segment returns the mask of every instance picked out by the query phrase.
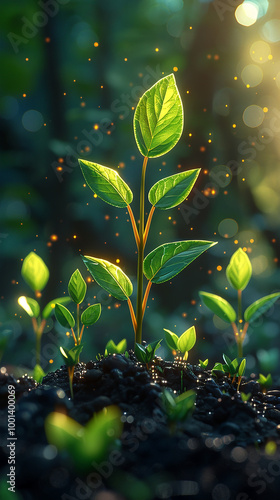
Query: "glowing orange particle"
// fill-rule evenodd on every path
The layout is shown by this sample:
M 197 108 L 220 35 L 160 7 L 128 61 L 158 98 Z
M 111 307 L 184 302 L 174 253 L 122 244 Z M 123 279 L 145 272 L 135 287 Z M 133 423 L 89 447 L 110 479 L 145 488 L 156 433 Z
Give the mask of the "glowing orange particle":
M 50 37 L 46 37 L 45 40 L 46 43 L 50 43 L 51 40 Z
M 173 71 L 176 72 L 178 71 L 178 67 L 174 66 L 176 67 L 173 67 Z
M 105 217 L 105 220 L 109 220 L 110 218 L 110 216 L 109 215 L 105 215 L 104 219 Z
M 191 300 L 191 305 L 195 305 L 196 303 L 196 301 L 195 300 Z
M 94 47 L 98 47 L 99 45 L 99 43 L 98 42 L 94 42 Z
M 50 240 L 53 241 L 57 241 L 58 240 L 58 236 L 55 234 L 53 234 L 50 236 Z
M 203 146 L 200 147 L 200 152 L 205 152 L 206 148 Z
M 25 92 L 23 95 L 24 99 L 26 96 Z
M 217 268 L 218 271 L 221 271 L 222 270 L 222 266 L 218 265 Z
M 96 124 L 92 127 L 96 130 L 100 129 L 99 128 L 99 125 L 97 124 Z

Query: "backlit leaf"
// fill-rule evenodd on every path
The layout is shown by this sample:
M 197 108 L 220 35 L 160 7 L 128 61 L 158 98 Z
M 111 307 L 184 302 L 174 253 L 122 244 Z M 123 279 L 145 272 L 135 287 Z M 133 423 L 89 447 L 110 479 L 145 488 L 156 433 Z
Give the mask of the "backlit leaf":
M 178 340 L 178 349 L 183 353 L 184 353 L 191 350 L 194 346 L 196 342 L 196 331 L 194 326 L 192 326 L 181 335 Z
M 40 308 L 39 304 L 35 299 L 23 296 L 22 296 L 18 298 L 18 303 L 25 311 L 30 317 L 34 317 L 36 318 L 39 316 L 40 312 Z
M 105 348 L 105 354 L 106 356 L 112 354 L 122 354 L 126 351 L 127 347 L 127 343 L 126 339 L 122 339 L 117 345 L 112 339 L 108 341 Z
M 181 136 L 183 128 L 183 109 L 181 99 L 175 81 L 174 75 L 170 74 L 160 80 L 146 92 L 141 98 L 137 106 L 134 117 L 134 132 L 137 145 L 142 155 L 149 157 L 158 157 L 170 151 L 176 144 Z
M 133 194 L 129 187 L 115 170 L 101 165 L 84 160 L 79 160 L 79 163 L 86 182 L 93 192 L 105 202 L 119 208 L 124 208 L 132 202 Z
M 97 322 L 100 316 L 101 312 L 101 304 L 95 304 L 90 306 L 86 309 L 83 312 L 81 316 L 81 322 L 86 326 L 90 326 Z
M 226 269 L 226 275 L 228 280 L 232 287 L 237 290 L 241 290 L 245 289 L 251 277 L 252 273 L 252 268 L 251 263 L 247 254 L 240 247 L 232 256 L 230 260 L 229 264 Z
M 72 299 L 76 304 L 80 304 L 84 299 L 86 294 L 87 286 L 79 270 L 80 269 L 76 269 L 72 275 L 69 281 L 68 288 L 69 295 L 70 295 Z
M 42 368 L 39 364 L 36 364 L 33 371 L 33 379 L 37 381 L 40 385 L 41 384 L 43 379 L 46 374 Z
M 244 314 L 244 318 L 246 322 L 253 322 L 256 320 L 263 314 L 272 307 L 275 302 L 279 299 L 280 295 L 280 293 L 275 293 L 268 295 L 258 300 L 253 303 L 246 309 Z
M 71 302 L 71 298 L 67 296 L 62 296 L 64 297 L 59 297 L 55 299 L 54 299 L 47 304 L 43 310 L 42 315 L 43 318 L 46 319 L 54 312 L 56 303 L 63 304 L 69 304 L 67 303 Z
M 127 300 L 133 291 L 133 287 L 130 280 L 121 269 L 121 268 L 105 260 L 93 257 L 87 256 L 82 256 L 83 261 L 92 276 L 97 283 L 105 290 L 113 296 L 119 300 Z
M 151 204 L 160 209 L 167 209 L 172 208 L 178 205 L 184 201 L 190 193 L 195 183 L 201 169 L 195 169 L 176 174 L 166 178 L 162 179 L 152 186 L 149 192 L 148 197 Z
M 207 307 L 215 314 L 224 321 L 230 323 L 234 322 L 236 319 L 236 313 L 231 305 L 226 300 L 219 296 L 206 292 L 201 291 L 199 294 L 205 306 Z
M 34 291 L 41 291 L 46 285 L 48 281 L 49 277 L 49 271 L 46 265 L 42 259 L 35 252 L 30 252 L 24 260 L 23 263 L 21 272 L 22 276 L 26 282 L 31 288 Z
M 174 333 L 167 329 L 164 329 L 165 333 L 165 339 L 168 346 L 171 350 L 178 350 L 178 336 Z
M 206 241 L 195 241 L 189 240 L 187 241 L 181 241 L 164 244 L 158 247 L 148 254 L 144 260 L 143 269 L 146 278 L 154 283 L 162 283 L 171 279 L 180 272 L 205 251 L 217 243 Z
M 73 316 L 69 310 L 64 306 L 61 304 L 56 303 L 55 308 L 55 315 L 57 320 L 63 327 L 68 328 L 73 328 L 75 325 L 75 320 Z

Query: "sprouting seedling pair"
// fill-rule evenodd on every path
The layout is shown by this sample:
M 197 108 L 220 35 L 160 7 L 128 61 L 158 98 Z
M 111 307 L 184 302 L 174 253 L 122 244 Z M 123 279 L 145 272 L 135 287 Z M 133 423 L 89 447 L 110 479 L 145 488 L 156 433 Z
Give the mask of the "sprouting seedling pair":
M 230 378 L 232 378 L 232 384 L 235 380 L 237 376 L 237 390 L 239 393 L 240 384 L 244 373 L 246 368 L 246 360 L 244 357 L 239 364 L 238 358 L 233 359 L 235 360 L 230 360 L 230 358 L 224 354 L 223 353 L 224 364 L 220 363 L 216 363 L 212 370 L 213 373 L 217 370 L 221 371 L 229 375 Z
M 48 415 L 45 422 L 45 429 L 47 438 L 50 444 L 54 445 L 59 451 L 64 451 L 71 457 L 78 472 L 83 474 L 92 468 L 93 463 L 99 463 L 107 457 L 110 447 L 115 445 L 117 440 L 121 435 L 122 431 L 121 412 L 117 407 L 109 406 L 93 416 L 93 417 L 84 427 L 74 420 L 63 413 L 53 412 Z
M 121 268 L 110 262 L 96 257 L 84 256 L 83 261 L 96 282 L 105 290 L 114 297 L 119 300 L 127 301 L 135 334 L 135 343 L 142 344 L 142 324 L 149 294 L 152 284 L 158 284 L 169 281 L 215 243 L 207 241 L 186 240 L 162 244 L 145 256 L 144 252 L 153 216 L 155 209 L 166 210 L 177 206 L 187 198 L 191 191 L 201 170 L 195 169 L 178 173 L 160 180 L 150 188 L 148 198 L 151 206 L 149 214 L 145 222 L 145 179 L 148 159 L 159 157 L 169 152 L 177 143 L 181 136 L 183 128 L 183 108 L 173 73 L 161 79 L 143 95 L 135 110 L 133 125 L 136 142 L 140 153 L 144 156 L 140 186 L 140 196 L 139 225 L 137 226 L 131 205 L 133 198 L 133 194 L 130 188 L 114 169 L 84 160 L 78 160 L 86 182 L 92 191 L 105 202 L 128 211 L 138 252 L 136 314 L 130 298 L 133 292 L 133 286 L 128 276 L 123 272 Z M 144 293 L 144 275 L 147 280 L 146 288 Z
M 67 368 L 68 372 L 69 382 L 70 392 L 72 400 L 74 399 L 73 388 L 73 384 L 74 370 L 76 365 L 79 361 L 79 356 L 84 346 L 80 344 L 75 346 L 69 350 L 64 347 L 60 347 L 60 352 Z
M 127 341 L 126 339 L 122 339 L 117 345 L 111 338 L 107 343 L 105 347 L 104 355 L 107 356 L 113 354 L 127 354 Z
M 146 346 L 136 343 L 135 346 L 135 355 L 139 361 L 145 364 L 148 370 L 155 356 L 155 354 L 156 350 L 160 347 L 162 339 L 159 340 L 151 343 Z
M 91 326 L 96 323 L 100 316 L 101 312 L 101 304 L 95 304 L 88 306 L 81 314 L 80 305 L 84 300 L 87 290 L 87 286 L 79 270 L 77 268 L 69 280 L 68 289 L 69 294 L 72 300 L 76 305 L 76 320 L 68 308 L 61 304 L 57 303 L 55 306 L 55 315 L 58 322 L 64 327 L 70 329 L 73 337 L 75 346 L 80 346 L 85 326 L 86 327 Z M 74 329 L 76 325 L 76 334 Z
M 257 381 L 261 386 L 263 392 L 266 393 L 267 389 L 269 389 L 272 385 L 272 377 L 270 373 L 266 376 L 260 373 Z
M 187 361 L 189 351 L 193 348 L 196 342 L 196 331 L 194 325 L 188 329 L 179 337 L 174 333 L 169 330 L 164 329 L 165 333 L 165 339 L 168 346 L 172 351 L 177 353 L 179 350 L 183 355 L 183 360 Z
M 226 322 L 231 323 L 238 349 L 238 356 L 242 359 L 243 353 L 243 343 L 249 326 L 263 314 L 270 309 L 280 296 L 280 293 L 274 293 L 266 296 L 252 303 L 244 312 L 244 321 L 242 315 L 242 292 L 247 286 L 252 274 L 252 268 L 250 260 L 247 254 L 240 247 L 232 256 L 226 270 L 226 275 L 229 282 L 232 287 L 237 290 L 238 306 L 238 312 L 237 314 L 229 302 L 219 296 L 206 292 L 198 292 L 203 302 L 213 313 Z
M 49 272 L 48 268 L 42 259 L 35 252 L 30 252 L 23 261 L 21 273 L 23 278 L 29 286 L 35 293 L 36 299 L 26 296 L 22 296 L 17 299 L 19 304 L 31 318 L 34 332 L 36 339 L 36 364 L 34 370 L 34 378 L 40 383 L 45 374 L 40 365 L 41 338 L 48 319 L 54 310 L 56 303 L 64 304 L 70 302 L 70 297 L 65 296 L 57 298 L 51 301 L 43 308 L 42 313 L 38 300 L 41 297 L 41 293 L 47 284 L 49 279 Z
M 161 398 L 162 405 L 167 417 L 171 430 L 175 430 L 174 428 L 176 424 L 183 421 L 190 416 L 194 409 L 195 402 L 196 398 L 196 394 L 194 390 L 190 390 L 183 393 L 176 397 L 169 389 L 165 389 L 162 394 L 162 400 Z

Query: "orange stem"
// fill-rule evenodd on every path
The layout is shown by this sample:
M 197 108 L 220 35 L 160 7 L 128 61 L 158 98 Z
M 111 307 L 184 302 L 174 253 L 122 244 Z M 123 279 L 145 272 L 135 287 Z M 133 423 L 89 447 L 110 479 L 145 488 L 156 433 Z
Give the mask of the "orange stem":
M 143 242 L 144 248 L 147 240 L 147 239 L 151 223 L 154 211 L 155 211 L 155 206 L 152 206 L 147 220 L 146 225 L 144 232 Z
M 133 212 L 130 206 L 131 205 L 127 205 L 127 207 L 131 222 L 135 239 L 137 247 L 138 248 L 139 248 L 139 244 L 140 240 L 138 231 L 135 220 Z
M 149 294 L 151 286 L 152 286 L 152 282 L 150 281 L 148 281 L 144 296 L 142 304 L 142 315 L 144 316 L 145 311 Z
M 133 326 L 135 334 L 136 334 L 137 324 L 135 314 L 130 298 L 128 298 L 127 301 L 130 313 Z
M 73 328 L 71 328 L 71 330 L 75 344 L 76 347 L 78 345 L 76 336 L 75 335 Z
M 79 345 L 81 342 L 82 337 L 84 330 L 84 326 L 86 325 L 83 325 L 81 329 L 79 340 Z

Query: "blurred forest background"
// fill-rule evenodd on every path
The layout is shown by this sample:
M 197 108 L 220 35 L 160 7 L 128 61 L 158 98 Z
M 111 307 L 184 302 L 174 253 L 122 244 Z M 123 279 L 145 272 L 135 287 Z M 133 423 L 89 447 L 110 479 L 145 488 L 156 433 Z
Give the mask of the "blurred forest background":
M 164 326 L 179 334 L 195 323 L 199 341 L 189 357 L 190 363 L 210 357 L 210 363 L 221 360 L 222 351 L 233 357 L 236 353 L 230 326 L 215 318 L 200 305 L 198 293 L 201 289 L 222 295 L 236 306 L 236 294 L 226 281 L 225 270 L 231 256 L 239 246 L 247 250 L 253 266 L 253 276 L 244 294 L 244 307 L 262 296 L 280 290 L 279 254 L 280 222 L 280 8 L 279 0 L 105 0 L 14 0 L 8 3 L 1 0 L 0 90 L 1 167 L 0 172 L 0 250 L 1 258 L 0 323 L 1 335 L 8 335 L 8 342 L 1 363 L 31 368 L 34 364 L 34 336 L 29 319 L 17 302 L 19 296 L 32 294 L 20 275 L 23 258 L 32 250 L 42 257 L 50 269 L 50 280 L 40 299 L 42 306 L 51 299 L 67 292 L 68 279 L 77 267 L 89 284 L 86 303 L 102 302 L 102 314 L 99 323 L 85 331 L 83 359 L 95 358 L 111 337 L 116 341 L 126 337 L 133 347 L 133 332 L 127 305 L 110 297 L 91 281 L 79 254 L 92 255 L 118 263 L 135 283 L 136 257 L 133 235 L 126 211 L 103 203 L 86 187 L 77 161 L 80 157 L 117 169 L 134 192 L 133 210 L 138 218 L 138 196 L 142 159 L 135 143 L 132 126 L 134 110 L 140 96 L 161 77 L 174 71 L 184 108 L 185 122 L 183 135 L 177 146 L 166 156 L 148 161 L 147 189 L 159 179 L 187 169 L 201 167 L 201 173 L 192 194 L 178 209 L 155 212 L 146 252 L 162 243 L 182 239 L 202 239 L 218 241 L 218 245 L 202 256 L 172 281 L 152 288 L 144 321 L 143 337 L 149 341 L 162 338 Z M 275 371 L 279 364 L 280 330 L 280 309 L 278 304 L 250 329 L 245 348 L 249 370 Z M 43 335 L 42 364 L 46 371 L 62 364 L 57 345 L 73 345 L 52 316 Z M 158 354 L 168 354 L 164 346 Z

